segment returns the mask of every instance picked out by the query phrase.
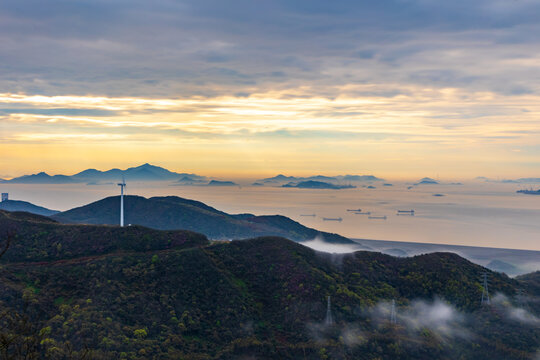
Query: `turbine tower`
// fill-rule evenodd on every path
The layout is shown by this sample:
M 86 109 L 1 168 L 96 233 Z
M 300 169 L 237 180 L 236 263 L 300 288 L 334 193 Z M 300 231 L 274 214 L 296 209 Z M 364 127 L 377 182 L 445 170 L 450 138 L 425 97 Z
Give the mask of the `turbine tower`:
M 120 214 L 120 226 L 123 227 L 124 227 L 124 189 L 126 186 L 125 180 L 123 177 L 122 182 L 117 185 L 121 187 L 121 195 Z

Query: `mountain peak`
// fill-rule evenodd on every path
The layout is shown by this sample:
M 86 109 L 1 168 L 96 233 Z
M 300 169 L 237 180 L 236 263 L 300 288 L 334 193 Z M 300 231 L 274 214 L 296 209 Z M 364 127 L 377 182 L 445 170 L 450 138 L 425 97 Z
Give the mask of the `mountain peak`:
M 131 195 L 124 198 L 126 223 L 164 230 L 184 229 L 202 233 L 214 240 L 250 238 L 260 236 L 284 236 L 296 241 L 306 241 L 321 235 L 327 242 L 353 244 L 351 240 L 336 234 L 331 234 L 308 228 L 282 216 L 280 221 L 263 217 L 256 217 L 248 219 L 242 219 L 218 210 L 200 202 L 173 196 L 146 198 L 139 196 Z M 70 223 L 95 224 L 106 224 L 113 225 L 118 224 L 119 196 L 115 195 L 87 205 L 54 215 L 53 218 L 61 222 Z
M 6 200 L 0 203 L 0 210 L 12 212 L 26 212 L 39 215 L 46 216 L 50 216 L 58 213 L 58 211 L 45 208 L 25 201 L 15 200 Z
M 149 163 L 145 163 L 136 167 L 131 167 L 124 170 L 114 168 L 106 171 L 102 171 L 94 169 L 87 169 L 71 176 L 61 175 L 57 175 L 51 176 L 44 172 L 36 174 L 26 175 L 2 182 L 19 183 L 46 184 L 51 183 L 59 184 L 66 183 L 98 183 L 108 181 L 113 181 L 120 180 L 124 176 L 127 181 L 172 181 L 177 180 L 185 176 L 189 176 L 194 181 L 204 180 L 206 177 L 194 174 L 177 173 L 161 167 Z

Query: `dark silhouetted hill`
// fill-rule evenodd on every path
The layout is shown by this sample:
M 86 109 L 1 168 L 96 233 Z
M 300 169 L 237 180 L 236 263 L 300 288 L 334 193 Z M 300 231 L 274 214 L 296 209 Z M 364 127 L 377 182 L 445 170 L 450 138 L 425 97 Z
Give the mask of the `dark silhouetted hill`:
M 47 217 L 21 212 L 10 212 L 0 211 L 0 230 L 15 233 L 17 237 L 2 260 L 14 262 L 30 261 L 34 262 L 43 261 L 51 261 L 81 257 L 102 255 L 119 251 L 142 251 L 171 249 L 186 246 L 208 245 L 208 240 L 204 235 L 187 231 L 161 231 L 145 228 L 141 226 L 120 227 L 87 225 L 67 225 L 61 224 Z
M 518 273 L 518 268 L 515 266 L 509 263 L 496 259 L 491 261 L 485 266 L 488 268 L 495 271 L 499 272 L 503 272 L 510 275 L 514 275 L 514 274 Z
M 0 261 L 0 301 L 2 312 L 0 320 L 0 339 L 13 339 L 3 343 L 5 353 L 12 354 L 20 348 L 35 352 L 33 359 L 49 353 L 51 358 L 79 358 L 86 353 L 93 359 L 324 359 L 511 359 L 534 358 L 537 349 L 540 329 L 506 317 L 504 307 L 482 307 L 479 301 L 482 292 L 480 275 L 487 270 L 490 280 L 490 291 L 512 297 L 517 289 L 533 281 L 531 274 L 516 280 L 488 270 L 451 253 L 435 253 L 407 258 L 398 258 L 379 253 L 362 251 L 338 256 L 318 252 L 283 238 L 267 237 L 241 241 L 208 243 L 204 236 L 188 232 L 160 231 L 139 227 L 64 225 L 36 215 L 0 212 L 0 225 L 11 228 L 16 235 L 8 251 Z M 390 325 L 384 313 L 377 319 L 377 310 L 391 299 L 397 300 L 398 324 Z M 421 301 L 428 305 L 437 296 L 454 305 L 436 305 L 416 315 L 410 312 Z M 331 296 L 331 310 L 335 325 L 324 326 L 327 296 Z M 6 337 L 23 329 L 25 336 Z M 25 348 L 29 340 L 36 339 L 33 347 Z M 531 285 L 530 296 L 540 296 Z M 420 324 L 417 329 L 406 324 Z M 448 319 L 449 312 L 456 319 Z
M 288 218 L 267 216 L 260 217 L 252 215 L 243 217 L 234 216 L 215 209 L 200 202 L 173 196 L 146 198 L 138 196 L 125 196 L 125 223 L 140 225 L 156 229 L 167 230 L 183 229 L 202 233 L 212 239 L 242 239 L 260 236 L 283 236 L 295 241 L 307 241 L 319 236 L 328 242 L 341 243 L 355 243 L 350 240 L 339 235 L 322 232 L 306 227 Z M 114 225 L 119 223 L 120 197 L 114 196 L 87 205 L 54 215 L 53 218 L 63 223 L 96 224 L 105 224 Z M 278 222 L 275 218 L 283 219 Z
M 7 200 L 0 203 L 0 210 L 9 211 L 18 211 L 27 212 L 40 215 L 49 216 L 53 215 L 59 212 L 59 211 L 52 210 L 39 206 L 33 204 L 25 201 L 15 200 Z

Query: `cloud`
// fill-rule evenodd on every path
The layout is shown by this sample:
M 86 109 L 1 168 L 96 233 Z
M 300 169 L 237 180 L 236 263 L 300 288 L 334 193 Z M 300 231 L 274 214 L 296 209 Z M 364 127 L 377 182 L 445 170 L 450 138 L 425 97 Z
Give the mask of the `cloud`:
M 29 114 L 36 115 L 53 116 L 57 115 L 62 116 L 90 116 L 94 117 L 111 116 L 117 115 L 117 113 L 113 111 L 96 109 L 88 109 L 66 108 L 48 108 L 44 109 L 38 108 L 0 108 L 0 116 L 10 115 L 15 114 Z
M 347 324 L 342 327 L 341 332 L 339 338 L 342 343 L 348 347 L 353 347 L 364 344 L 367 340 L 367 337 L 361 329 L 357 325 L 353 324 Z
M 456 86 L 468 91 L 501 91 L 511 95 L 538 90 L 529 74 L 537 74 L 533 49 L 539 40 L 531 35 L 538 31 L 537 15 L 540 10 L 537 1 L 506 2 L 502 1 L 450 2 L 389 0 L 377 2 L 344 1 L 337 3 L 307 0 L 293 2 L 273 1 L 224 3 L 219 1 L 181 1 L 161 0 L 149 4 L 142 1 L 76 1 L 54 0 L 47 2 L 5 0 L 0 5 L 0 51 L 2 75 L 0 83 L 7 91 L 33 93 L 105 94 L 109 96 L 162 96 L 169 93 L 178 96 L 200 95 L 215 96 L 241 92 L 266 91 L 273 88 L 294 89 L 307 85 L 323 96 L 326 88 L 345 83 L 379 83 L 392 92 L 393 82 L 440 87 Z M 519 69 L 508 61 L 521 61 Z
M 354 323 L 347 323 L 339 324 L 339 329 L 334 326 L 328 325 L 324 323 L 308 323 L 306 326 L 307 333 L 310 338 L 319 343 L 323 343 L 333 338 L 337 337 L 337 339 L 344 347 L 353 348 L 365 344 L 368 340 L 368 335 L 362 331 L 358 324 Z
M 216 137 L 226 138 L 217 147 L 233 142 L 272 143 L 275 149 L 290 141 L 289 151 L 295 151 L 291 138 L 302 140 L 302 149 L 319 148 L 333 158 L 343 158 L 336 145 L 350 153 L 379 155 L 370 166 L 395 170 L 397 162 L 383 166 L 384 160 L 406 152 L 410 159 L 428 158 L 422 168 L 443 167 L 452 173 L 466 157 L 471 168 L 496 158 L 505 172 L 511 166 L 526 170 L 538 165 L 537 115 L 540 111 L 538 39 L 540 4 L 536 1 L 466 1 L 402 0 L 328 2 L 322 0 L 270 1 L 160 0 L 150 3 L 140 0 L 23 1 L 7 0 L 0 2 L 0 89 L 0 124 L 3 136 L 22 143 L 37 133 L 106 133 L 121 129 L 127 134 L 123 141 L 137 143 L 143 135 L 157 144 L 178 144 L 186 139 Z M 507 149 L 518 146 L 529 149 L 518 154 Z M 436 154 L 453 154 L 446 159 L 435 159 Z M 163 135 L 163 131 L 177 131 L 176 135 Z M 272 160 L 271 151 L 260 155 Z M 251 134 L 268 134 L 252 140 Z M 80 136 L 81 147 L 89 144 Z M 327 131 L 327 139 L 317 135 Z
M 531 313 L 526 309 L 522 307 L 515 307 L 505 294 L 498 293 L 493 297 L 492 302 L 494 305 L 502 309 L 507 319 L 521 323 L 525 325 L 532 326 L 540 326 L 540 318 Z M 523 299 L 525 303 L 536 301 L 538 300 L 525 297 Z
M 402 326 L 413 335 L 417 335 L 426 329 L 441 340 L 448 340 L 452 338 L 458 338 L 469 339 L 473 336 L 466 328 L 466 316 L 451 305 L 439 299 L 433 301 L 417 300 L 412 301 L 409 306 L 403 307 L 396 304 L 396 318 L 398 326 Z M 382 325 L 389 324 L 392 303 L 387 301 L 378 303 L 376 306 L 368 310 L 368 314 L 374 320 L 376 324 Z
M 329 243 L 325 241 L 320 237 L 316 237 L 315 239 L 308 241 L 300 243 L 305 246 L 309 247 L 315 250 L 332 254 L 344 254 L 365 249 L 365 247 L 359 244 L 353 245 L 355 244 L 341 244 Z

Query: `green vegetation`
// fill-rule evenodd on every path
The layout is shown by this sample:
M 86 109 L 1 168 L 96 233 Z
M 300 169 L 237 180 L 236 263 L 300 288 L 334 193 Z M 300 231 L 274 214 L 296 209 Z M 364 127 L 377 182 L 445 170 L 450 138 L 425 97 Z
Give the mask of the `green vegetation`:
M 485 269 L 454 254 L 438 253 L 407 258 L 398 258 L 374 252 L 360 252 L 339 256 L 320 253 L 283 238 L 267 237 L 242 241 L 209 243 L 204 236 L 185 231 L 158 231 L 140 227 L 121 228 L 106 226 L 62 225 L 42 217 L 0 212 L 0 226 L 14 230 L 16 234 L 0 262 L 0 359 L 19 359 L 21 354 L 37 359 L 233 359 L 246 358 L 269 359 L 488 359 L 525 359 L 534 357 L 540 343 L 539 327 L 506 319 L 503 306 L 482 307 L 479 303 L 481 292 L 480 275 Z M 381 303 L 395 298 L 400 312 L 409 315 L 419 298 L 429 302 L 438 297 L 455 305 L 467 337 L 432 326 L 427 321 L 414 331 L 407 325 L 405 314 L 396 325 L 391 325 L 386 317 L 378 318 L 375 310 Z M 529 296 L 538 296 L 538 275 L 531 274 L 515 280 L 489 270 L 492 293 L 503 293 L 511 300 L 518 288 L 526 288 Z M 327 295 L 332 297 L 333 326 L 324 326 Z M 528 311 L 538 314 L 539 310 L 530 303 Z
M 305 241 L 320 236 L 328 242 L 339 243 L 352 243 L 352 241 L 340 235 L 321 232 L 304 226 L 284 216 L 256 216 L 249 214 L 231 215 L 213 208 L 200 202 L 174 196 L 146 198 L 138 196 L 125 196 L 125 202 L 126 216 L 125 220 L 126 224 L 135 224 L 162 230 L 173 230 L 182 229 L 194 231 L 204 234 L 212 239 L 242 239 L 263 236 L 281 236 L 296 241 Z M 70 210 L 53 216 L 54 219 L 64 223 L 93 224 L 102 224 L 117 225 L 119 220 L 118 214 L 120 203 L 119 195 L 103 199 L 85 206 Z

